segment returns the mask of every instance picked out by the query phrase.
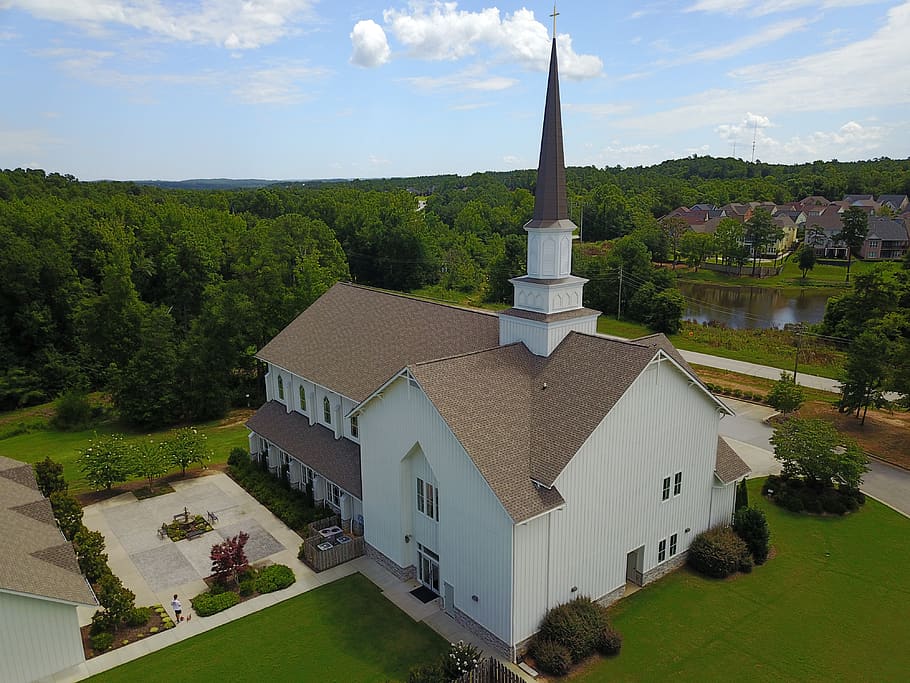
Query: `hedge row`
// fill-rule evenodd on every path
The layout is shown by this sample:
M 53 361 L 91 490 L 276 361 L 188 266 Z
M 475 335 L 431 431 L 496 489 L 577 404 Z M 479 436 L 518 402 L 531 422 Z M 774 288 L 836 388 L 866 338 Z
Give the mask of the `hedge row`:
M 796 513 L 807 512 L 813 514 L 821 514 L 825 513 L 841 515 L 858 510 L 865 502 L 865 495 L 858 489 L 846 486 L 835 487 L 831 486 L 819 488 L 808 486 L 801 478 L 771 475 L 767 479 L 762 490 L 763 494 L 779 506 Z
M 715 578 L 724 578 L 739 571 L 750 572 L 753 566 L 753 558 L 746 543 L 729 527 L 720 526 L 698 534 L 689 547 L 687 561 L 695 570 L 707 576 Z
M 234 606 L 240 602 L 240 597 L 236 592 L 228 591 L 216 594 L 207 591 L 191 599 L 191 603 L 194 609 L 200 617 L 207 617 Z
M 620 634 L 612 629 L 608 621 L 606 608 L 585 597 L 579 597 L 570 602 L 553 608 L 545 615 L 531 648 L 535 661 L 540 669 L 551 674 L 561 676 L 566 674 L 572 664 L 579 662 L 596 652 L 607 655 L 618 654 L 622 641 Z
M 754 392 L 747 390 L 743 390 L 736 388 L 732 388 L 706 382 L 705 384 L 712 393 L 748 401 L 752 401 L 762 403 L 768 403 L 768 396 L 759 392 Z

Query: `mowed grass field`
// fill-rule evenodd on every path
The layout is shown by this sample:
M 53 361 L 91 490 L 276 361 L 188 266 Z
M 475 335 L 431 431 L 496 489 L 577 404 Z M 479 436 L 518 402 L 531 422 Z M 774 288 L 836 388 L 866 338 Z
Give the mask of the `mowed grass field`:
M 767 512 L 776 556 L 750 574 L 726 580 L 710 580 L 683 569 L 616 604 L 611 610 L 615 627 L 624 635 L 622 652 L 616 659 L 599 659 L 571 677 L 583 681 L 685 680 L 690 681 L 905 681 L 910 679 L 910 586 L 902 573 L 910 563 L 910 520 L 871 499 L 859 513 L 840 518 L 799 516 L 780 509 L 759 497 L 759 481 L 750 482 L 750 501 Z
M 405 681 L 412 665 L 431 662 L 448 649 L 448 643 L 425 625 L 414 621 L 382 596 L 378 588 L 360 574 L 355 574 L 207 632 L 183 641 L 89 679 L 93 681 L 130 683 L 151 680 L 172 683 L 183 681 L 316 681 L 330 683 Z
M 104 421 L 90 429 L 75 431 L 60 431 L 46 427 L 15 434 L 16 427 L 46 423 L 46 416 L 54 413 L 51 404 L 0 414 L 3 425 L 0 435 L 13 433 L 13 436 L 0 436 L 0 455 L 33 464 L 47 457 L 63 464 L 65 477 L 72 493 L 80 493 L 90 490 L 76 461 L 79 455 L 95 437 L 113 433 L 123 433 L 127 442 L 135 442 L 143 439 L 166 440 L 174 431 L 170 429 L 148 433 L 136 433 L 113 421 Z M 212 454 L 212 463 L 224 463 L 233 448 L 238 447 L 248 448 L 248 431 L 243 424 L 249 411 L 238 411 L 230 415 L 227 419 L 195 425 L 207 438 L 207 446 Z

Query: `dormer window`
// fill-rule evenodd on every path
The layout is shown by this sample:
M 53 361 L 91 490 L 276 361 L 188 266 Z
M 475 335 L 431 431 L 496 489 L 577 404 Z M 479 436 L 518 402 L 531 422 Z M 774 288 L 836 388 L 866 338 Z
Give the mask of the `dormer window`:
M 307 408 L 306 403 L 306 390 L 304 386 L 299 386 L 299 398 L 300 408 L 301 412 L 306 412 Z
M 351 417 L 350 425 L 351 435 L 354 438 L 359 438 L 359 433 L 358 416 L 354 415 L 356 416 Z
M 277 383 L 278 395 L 279 400 L 284 400 L 284 388 L 283 379 L 280 374 L 277 379 Z
M 328 397 L 324 397 L 323 402 L 323 414 L 324 420 L 326 424 L 331 424 L 332 421 L 331 416 L 331 406 L 330 401 Z

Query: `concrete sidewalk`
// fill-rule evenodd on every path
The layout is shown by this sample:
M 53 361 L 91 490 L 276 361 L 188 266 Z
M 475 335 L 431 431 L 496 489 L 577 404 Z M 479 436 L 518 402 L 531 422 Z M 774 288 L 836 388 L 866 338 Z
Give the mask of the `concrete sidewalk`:
M 764 378 L 776 381 L 780 379 L 781 369 L 749 362 L 734 360 L 698 352 L 679 350 L 684 359 L 691 364 L 727 370 L 751 376 Z M 840 393 L 840 381 L 798 372 L 797 380 L 801 385 L 834 393 Z

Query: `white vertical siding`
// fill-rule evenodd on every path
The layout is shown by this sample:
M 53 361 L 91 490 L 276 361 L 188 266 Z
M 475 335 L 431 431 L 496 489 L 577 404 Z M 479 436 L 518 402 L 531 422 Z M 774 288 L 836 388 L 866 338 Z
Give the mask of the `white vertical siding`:
M 725 485 L 715 485 L 712 490 L 712 498 L 710 512 L 710 519 L 709 526 L 728 525 L 731 523 L 735 498 L 736 482 Z
M 25 682 L 49 676 L 60 670 L 82 662 L 84 658 L 77 614 L 75 606 L 41 599 L 0 592 L 0 681 L 7 683 Z
M 440 581 L 448 583 L 455 588 L 454 605 L 505 642 L 511 642 L 511 520 L 475 466 L 422 391 L 400 378 L 384 390 L 382 396 L 369 405 L 360 417 L 363 500 L 367 542 L 401 566 L 413 565 L 417 543 L 405 543 L 404 536 L 412 533 L 415 490 L 414 475 L 403 460 L 418 445 L 439 486 L 440 517 L 436 550 L 440 557 Z
M 716 405 L 670 363 L 666 361 L 650 366 L 629 388 L 603 422 L 599 425 L 555 482 L 566 502 L 565 510 L 550 514 L 549 579 L 542 585 L 540 563 L 531 560 L 540 556 L 545 532 L 541 522 L 534 522 L 526 532 L 516 528 L 516 558 L 528 558 L 516 565 L 516 618 L 515 643 L 533 633 L 547 608 L 584 594 L 596 599 L 624 585 L 627 553 L 644 545 L 644 572 L 656 567 L 658 541 L 678 534 L 678 553 L 686 550 L 695 535 L 709 526 L 718 419 Z M 673 475 L 682 471 L 682 494 L 672 496 Z M 671 477 L 671 499 L 661 500 L 662 480 Z M 545 584 L 547 597 L 541 598 L 540 586 Z

